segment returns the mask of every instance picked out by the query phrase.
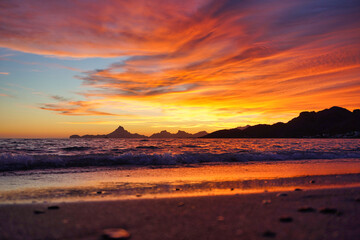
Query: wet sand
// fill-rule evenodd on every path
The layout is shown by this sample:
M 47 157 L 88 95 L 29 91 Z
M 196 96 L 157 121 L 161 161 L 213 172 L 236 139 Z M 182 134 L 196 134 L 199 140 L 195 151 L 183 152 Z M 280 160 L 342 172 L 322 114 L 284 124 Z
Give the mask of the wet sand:
M 360 188 L 347 188 L 317 189 L 297 191 L 293 190 L 279 193 L 275 192 L 267 192 L 252 194 L 236 194 L 224 196 L 208 196 L 200 197 L 123 200 L 110 201 L 27 204 L 6 204 L 0 205 L 0 239 L 102 239 L 103 229 L 114 228 L 122 228 L 129 232 L 131 239 L 291 239 L 357 239 L 360 235 L 359 219 L 360 213 Z M 47 209 L 54 205 L 60 208 Z

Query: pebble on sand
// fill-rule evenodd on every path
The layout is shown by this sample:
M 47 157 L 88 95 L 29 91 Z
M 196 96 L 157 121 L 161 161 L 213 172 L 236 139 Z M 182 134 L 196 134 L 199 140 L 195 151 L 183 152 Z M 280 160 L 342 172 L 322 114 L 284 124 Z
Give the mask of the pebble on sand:
M 310 180 L 309 183 L 314 184 L 315 182 L 315 180 Z
M 34 214 L 44 214 L 45 212 L 46 211 L 40 210 L 34 210 Z
M 262 199 L 262 204 L 266 205 L 264 204 L 270 204 L 271 202 L 271 200 L 269 199 L 264 199 L 263 201 Z
M 272 238 L 276 236 L 276 233 L 268 230 L 266 231 L 261 235 L 264 237 L 271 237 Z
M 295 188 L 297 189 L 294 189 L 294 191 L 303 191 L 303 190 L 299 188 Z
M 280 217 L 279 220 L 280 222 L 287 223 L 294 221 L 293 220 L 291 217 L 287 216 L 282 216 L 284 217 Z
M 184 202 L 180 202 L 176 205 L 179 207 L 181 207 L 185 205 L 185 203 Z
M 311 207 L 309 207 L 305 206 L 307 207 L 302 207 L 298 209 L 298 212 L 306 213 L 309 212 L 315 212 L 315 209 Z
M 61 207 L 54 205 L 53 206 L 49 206 L 48 209 L 51 210 L 57 210 Z
M 284 193 L 279 193 L 275 196 L 280 197 L 284 197 L 289 195 L 285 193 Z
M 97 194 L 102 194 L 102 191 L 97 191 Z
M 338 212 L 337 209 L 333 208 L 323 208 L 319 210 L 320 213 L 325 214 L 336 214 Z
M 103 232 L 103 236 L 102 234 L 103 239 L 129 239 L 131 235 L 130 234 L 127 230 L 120 228 L 111 228 L 109 229 L 104 229 Z

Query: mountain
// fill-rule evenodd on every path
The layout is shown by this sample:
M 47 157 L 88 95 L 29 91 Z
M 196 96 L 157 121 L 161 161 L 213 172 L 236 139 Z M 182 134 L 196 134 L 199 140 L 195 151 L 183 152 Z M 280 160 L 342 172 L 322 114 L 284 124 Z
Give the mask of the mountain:
M 146 136 L 138 134 L 137 133 L 133 134 L 124 129 L 122 126 L 119 126 L 116 130 L 108 134 L 104 135 L 83 135 L 85 136 L 73 135 L 69 137 L 71 138 L 147 138 Z
M 146 138 L 146 136 L 135 133 L 133 134 L 124 129 L 122 126 L 119 126 L 116 130 L 106 136 L 109 138 Z
M 161 133 L 156 133 L 151 135 L 150 138 L 172 138 L 173 134 L 172 134 L 169 132 L 165 130 L 163 131 L 159 132 Z
M 135 133 L 131 133 L 126 130 L 121 126 L 119 126 L 116 130 L 108 134 L 100 135 L 86 135 L 82 136 L 76 135 L 71 135 L 70 138 L 149 138 L 146 136 Z M 179 130 L 176 134 L 173 134 L 165 130 L 158 133 L 156 133 L 150 136 L 150 138 L 195 138 L 202 137 L 208 134 L 206 131 L 202 131 L 195 134 L 191 134 L 184 131 Z
M 247 128 L 251 126 L 249 125 L 248 125 L 241 127 L 237 127 L 237 129 L 242 130 L 246 129 Z
M 208 134 L 206 131 L 201 131 L 192 135 L 194 136 L 192 137 L 199 138 L 200 138 Z
M 299 116 L 286 123 L 280 122 L 272 125 L 262 124 L 248 127 L 244 129 L 235 128 L 233 129 L 215 131 L 203 137 L 205 138 L 303 138 L 307 137 L 318 138 L 339 137 L 360 138 L 360 110 L 357 109 L 352 112 L 344 108 L 338 107 L 331 107 L 333 108 L 323 110 L 318 112 L 301 112 Z
M 207 132 L 203 131 L 199 132 L 195 134 L 191 134 L 184 131 L 179 130 L 176 134 L 173 134 L 165 130 L 158 133 L 156 133 L 150 136 L 150 138 L 195 138 L 202 137 L 208 134 Z

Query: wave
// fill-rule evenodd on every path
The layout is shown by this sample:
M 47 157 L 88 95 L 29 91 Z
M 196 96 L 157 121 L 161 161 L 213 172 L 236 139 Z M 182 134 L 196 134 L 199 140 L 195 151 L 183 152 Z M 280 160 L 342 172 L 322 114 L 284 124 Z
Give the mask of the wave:
M 90 147 L 82 147 L 75 146 L 73 147 L 69 147 L 61 148 L 62 150 L 67 151 L 84 151 L 89 150 L 92 148 Z
M 360 152 L 356 151 L 324 152 L 298 151 L 281 151 L 277 152 L 249 152 L 227 153 L 216 154 L 206 153 L 191 153 L 173 154 L 169 153 L 161 154 L 125 153 L 120 155 L 100 154 L 87 154 L 70 156 L 62 155 L 31 155 L 4 153 L 0 154 L 0 172 L 8 171 L 27 170 L 57 168 L 83 167 L 100 166 L 112 166 L 131 165 L 138 166 L 161 165 L 176 165 L 201 163 L 222 162 L 240 162 L 265 161 L 303 160 L 318 159 L 341 159 L 360 158 Z

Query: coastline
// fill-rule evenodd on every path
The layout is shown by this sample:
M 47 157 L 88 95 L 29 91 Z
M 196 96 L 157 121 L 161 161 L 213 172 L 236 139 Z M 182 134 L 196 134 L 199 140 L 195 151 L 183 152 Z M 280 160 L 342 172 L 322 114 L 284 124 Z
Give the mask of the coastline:
M 360 213 L 360 187 L 352 188 L 338 188 L 295 191 L 277 192 L 267 192 L 252 194 L 238 194 L 222 196 L 189 197 L 104 201 L 28 204 L 10 204 L 0 205 L 0 239 L 101 239 L 104 229 L 113 228 L 124 228 L 131 234 L 131 239 L 297 239 L 355 239 L 359 236 L 358 217 Z M 314 209 L 306 212 L 306 208 Z M 47 208 L 53 205 L 53 209 Z
M 173 168 L 153 168 L 149 167 L 118 169 L 75 169 L 10 173 L 0 177 L 4 184 L 0 194 L 0 239 L 109 239 L 102 236 L 107 229 L 124 229 L 130 233 L 131 239 L 290 239 L 356 239 L 360 234 L 358 219 L 360 215 L 360 170 L 359 159 L 323 160 L 250 163 L 213 164 L 180 166 Z
M 295 188 L 309 189 L 349 187 L 355 187 L 360 186 L 360 159 L 350 159 L 328 160 L 323 160 L 258 162 L 219 164 L 201 164 L 155 168 L 151 167 L 129 168 L 93 168 L 59 169 L 35 171 L 15 172 L 0 175 L 0 203 L 27 203 L 58 202 L 118 200 L 144 198 L 194 197 L 198 196 L 227 195 L 282 191 L 290 191 Z

